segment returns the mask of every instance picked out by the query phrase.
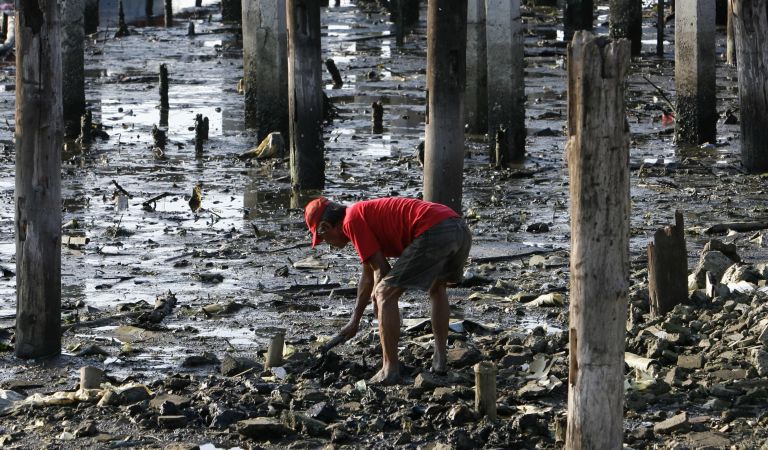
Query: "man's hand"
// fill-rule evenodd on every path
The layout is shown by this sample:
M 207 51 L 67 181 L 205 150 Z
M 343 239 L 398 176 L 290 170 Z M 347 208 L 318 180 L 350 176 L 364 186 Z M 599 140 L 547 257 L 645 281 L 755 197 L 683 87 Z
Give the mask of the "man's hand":
M 352 338 L 357 334 L 359 327 L 359 321 L 352 319 L 339 331 L 339 334 L 345 337 L 345 340 L 348 340 Z

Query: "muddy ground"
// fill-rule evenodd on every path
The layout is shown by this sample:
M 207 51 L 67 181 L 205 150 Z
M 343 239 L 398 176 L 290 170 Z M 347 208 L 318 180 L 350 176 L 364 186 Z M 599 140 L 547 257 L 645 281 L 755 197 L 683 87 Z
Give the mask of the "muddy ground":
M 319 359 L 318 347 L 347 321 L 360 268 L 353 250 L 311 249 L 301 210 L 305 198 L 291 198 L 286 159 L 244 162 L 235 157 L 259 143 L 243 125 L 242 97 L 236 89 L 242 74 L 242 50 L 237 25 L 220 23 L 217 7 L 206 3 L 202 11 L 185 10 L 174 28 L 132 26 L 133 35 L 113 40 L 114 28 L 103 27 L 87 40 L 87 102 L 107 135 L 83 151 L 70 143 L 63 166 L 64 235 L 88 237 L 87 245 L 62 246 L 63 355 L 57 359 L 21 361 L 12 354 L 15 301 L 13 214 L 14 162 L 14 67 L 3 64 L 0 97 L 2 164 L 0 171 L 0 260 L 1 386 L 13 405 L 0 420 L 0 446 L 13 448 L 313 448 L 325 446 L 431 448 L 555 448 L 561 446 L 566 403 L 569 216 L 567 171 L 564 165 L 566 76 L 559 12 L 549 7 L 525 7 L 528 157 L 521 167 L 501 171 L 490 168 L 483 136 L 468 136 L 463 210 L 473 230 L 474 244 L 464 285 L 451 291 L 450 375 L 442 377 L 426 373 L 431 353 L 427 299 L 408 292 L 399 304 L 404 319 L 401 349 L 407 384 L 383 389 L 365 384 L 380 362 L 376 325 L 369 313 L 356 339 Z M 632 290 L 627 350 L 654 361 L 627 371 L 626 444 L 634 448 L 758 447 L 766 438 L 763 400 L 768 394 L 768 366 L 762 353 L 766 270 L 759 264 L 768 260 L 761 231 L 723 233 L 717 238 L 736 247 L 716 246 L 718 266 L 705 268 L 721 275 L 739 256 L 743 264 L 725 273 L 713 300 L 700 288 L 664 322 L 647 320 L 646 247 L 656 229 L 673 222 L 676 208 L 684 212 L 690 271 L 695 272 L 712 224 L 765 218 L 764 177 L 745 175 L 740 167 L 738 126 L 725 118 L 738 115 L 736 71 L 718 59 L 718 142 L 685 150 L 674 145 L 672 128 L 661 124 L 662 96 L 643 77 L 648 77 L 674 101 L 672 23 L 664 58 L 656 58 L 654 20 L 646 4 L 644 55 L 634 60 L 627 91 L 627 111 L 631 134 L 631 234 Z M 327 196 L 345 202 L 387 195 L 420 196 L 421 172 L 415 149 L 423 138 L 425 106 L 426 9 L 401 46 L 396 45 L 387 13 L 376 4 L 343 2 L 323 10 L 323 58 L 333 57 L 344 78 L 344 86 L 335 90 L 327 72 L 323 76 L 338 114 L 326 128 Z M 473 411 L 473 364 L 486 358 L 498 364 L 498 422 L 481 419 Z M 161 158 L 152 149 L 151 128 L 160 121 L 157 75 L 159 63 L 167 63 L 170 74 L 169 144 Z M 286 335 L 285 367 L 273 370 L 262 368 L 269 339 L 280 331 Z M 102 368 L 108 376 L 102 390 L 76 392 L 80 366 Z M 196 156 L 192 130 L 196 113 L 210 118 L 210 139 Z M 378 99 L 385 105 L 384 130 L 372 129 L 369 104 Z M 188 203 L 195 185 L 202 185 L 202 208 L 194 213 Z M 606 34 L 607 9 L 600 5 L 597 33 Z M 718 30 L 718 55 L 724 55 L 724 29 Z M 186 36 L 189 20 L 195 23 L 197 36 Z M 145 205 L 146 201 L 165 192 L 168 196 Z M 130 195 L 121 200 L 117 184 Z

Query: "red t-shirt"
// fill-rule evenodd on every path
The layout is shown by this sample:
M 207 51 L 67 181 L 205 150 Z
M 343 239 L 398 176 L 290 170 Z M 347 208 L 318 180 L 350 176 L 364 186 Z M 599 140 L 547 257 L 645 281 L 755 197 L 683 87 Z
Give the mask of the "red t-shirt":
M 444 205 L 415 199 L 391 197 L 359 202 L 347 208 L 342 230 L 350 240 L 357 251 L 363 263 L 380 249 L 386 257 L 398 257 L 412 241 L 433 226 L 446 219 L 460 216 L 450 208 Z

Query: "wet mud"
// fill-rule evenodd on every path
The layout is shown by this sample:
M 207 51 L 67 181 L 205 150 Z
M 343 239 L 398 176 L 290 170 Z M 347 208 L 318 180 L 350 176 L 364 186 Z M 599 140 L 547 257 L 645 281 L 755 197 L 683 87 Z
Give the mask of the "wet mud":
M 173 443 L 206 448 L 312 448 L 329 443 L 364 447 L 477 448 L 554 448 L 561 445 L 566 397 L 569 218 L 568 179 L 564 160 L 567 74 L 560 12 L 547 6 L 525 6 L 527 158 L 522 165 L 504 171 L 490 168 L 485 136 L 467 136 L 463 208 L 475 239 L 464 284 L 450 291 L 452 310 L 450 376 L 426 374 L 431 358 L 428 300 L 418 293 L 407 293 L 399 303 L 404 322 L 401 349 L 407 385 L 388 389 L 365 385 L 380 362 L 375 318 L 368 312 L 357 337 L 318 360 L 319 347 L 349 320 L 360 266 L 352 249 L 311 248 L 301 208 L 311 194 L 291 193 L 287 158 L 242 161 L 238 156 L 258 145 L 255 132 L 244 128 L 243 96 L 237 90 L 242 74 L 241 36 L 236 25 L 221 23 L 217 6 L 205 1 L 202 9 L 181 5 L 174 28 L 133 18 L 128 36 L 115 40 L 113 24 L 88 37 L 86 52 L 86 100 L 103 133 L 86 149 L 68 141 L 62 169 L 63 234 L 77 238 L 62 247 L 63 356 L 50 360 L 20 361 L 9 351 L 0 354 L 0 387 L 27 395 L 77 390 L 79 367 L 91 365 L 104 369 L 112 386 L 140 383 L 152 392 L 124 394 L 102 406 L 81 399 L 62 406 L 25 405 L 0 420 L 0 440 L 10 448 L 163 448 Z M 421 196 L 421 170 L 417 147 L 423 139 L 425 114 L 426 6 L 399 46 L 388 13 L 375 2 L 342 3 L 322 9 L 322 61 L 332 57 L 343 79 L 340 87 L 325 70 L 322 78 L 337 115 L 325 126 L 327 196 L 343 203 L 387 195 Z M 695 148 L 677 148 L 672 126 L 662 124 L 662 110 L 668 107 L 659 89 L 674 103 L 673 24 L 668 24 L 664 58 L 655 57 L 655 20 L 645 4 L 643 55 L 633 61 L 627 84 L 627 119 L 630 127 L 632 300 L 642 311 L 647 247 L 656 229 L 673 223 L 675 209 L 684 212 L 690 271 L 696 266 L 712 225 L 766 218 L 764 177 L 745 175 L 740 165 L 736 70 L 724 64 L 725 29 L 717 30 L 718 141 Z M 15 313 L 14 206 L 14 67 L 6 61 L 0 71 L 0 213 L 0 266 L 0 339 L 5 350 L 11 350 Z M 682 410 L 699 411 L 694 395 L 668 404 L 640 396 L 627 418 L 628 441 L 648 445 L 674 442 L 674 435 L 638 433 Z M 473 413 L 473 362 L 491 358 L 499 365 L 499 423 L 488 422 Z M 716 236 L 736 245 L 743 260 L 755 264 L 768 260 L 761 230 Z M 269 339 L 282 331 L 286 340 L 286 365 L 280 370 L 262 368 Z M 766 433 L 747 429 L 762 416 L 742 414 L 724 440 L 759 442 Z M 170 108 L 165 118 L 159 107 L 158 74 L 162 63 L 168 66 Z M 195 151 L 195 119 L 199 113 L 209 119 L 209 138 Z M 721 430 L 730 423 L 710 411 L 711 421 L 694 423 L 693 431 Z M 596 32 L 607 35 L 607 5 L 600 1 Z M 161 153 L 154 149 L 153 125 L 165 131 L 168 142 Z M 373 102 L 384 106 L 382 125 L 371 122 Z M 186 35 L 191 20 L 197 34 Z

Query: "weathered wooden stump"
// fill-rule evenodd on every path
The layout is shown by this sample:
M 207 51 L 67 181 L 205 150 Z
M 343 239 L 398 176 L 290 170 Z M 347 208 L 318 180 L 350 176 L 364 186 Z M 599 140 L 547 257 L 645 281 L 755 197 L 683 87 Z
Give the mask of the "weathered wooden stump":
M 466 1 L 442 0 L 428 1 L 428 13 L 427 66 L 431 68 L 427 73 L 428 113 L 426 126 L 424 180 L 424 200 L 445 204 L 461 214 L 463 180 L 464 142 L 463 98 L 464 94 L 467 5 Z
M 104 380 L 104 371 L 98 368 L 91 366 L 85 366 L 80 368 L 80 389 L 95 389 L 99 388 L 101 384 Z
M 63 117 L 66 135 L 72 137 L 78 136 L 80 118 L 85 110 L 84 44 L 85 34 L 84 28 L 85 6 L 84 0 L 65 0 L 60 3 L 61 25 L 61 47 L 62 85 L 62 97 Z
M 154 16 L 154 0 L 145 0 L 145 15 L 147 20 L 150 21 Z
M 241 0 L 221 0 L 221 11 L 222 21 L 226 22 L 230 22 L 239 23 L 242 18 L 242 9 Z
M 673 309 L 675 305 L 686 299 L 688 295 L 687 266 L 687 255 L 682 212 L 676 211 L 675 216 L 675 224 L 656 231 L 654 235 L 654 242 L 649 244 L 647 249 L 648 261 L 648 271 L 650 306 L 650 312 L 653 317 L 661 317 Z
M 320 10 L 318 0 L 287 0 L 286 5 L 288 20 L 289 54 L 288 63 L 288 80 L 291 178 L 293 189 L 323 189 L 325 181 L 324 143 L 322 137 L 323 113 L 323 97 L 321 72 L 320 29 Z
M 629 132 L 625 117 L 624 90 L 625 78 L 630 65 L 630 43 L 626 40 L 611 42 L 585 31 L 578 31 L 568 49 L 568 127 L 567 158 L 570 182 L 571 218 L 570 293 L 568 422 L 566 449 L 614 449 L 622 447 L 623 435 L 624 345 L 629 273 L 629 223 L 630 211 L 629 178 Z
M 267 354 L 265 360 L 265 368 L 278 367 L 282 366 L 283 362 L 284 338 L 284 333 L 277 333 L 272 339 L 268 348 Z
M 374 133 L 381 133 L 383 128 L 383 121 L 384 109 L 383 105 L 380 101 L 372 102 L 372 121 Z
M 17 303 L 15 353 L 19 358 L 32 358 L 60 354 L 61 346 L 61 151 L 63 141 L 61 55 L 58 5 L 56 0 L 17 1 L 16 24 L 16 117 L 15 136 L 16 154 L 14 199 L 15 203 L 16 283 Z
M 114 36 L 115 38 L 124 37 L 130 35 L 130 31 L 125 21 L 125 17 L 124 13 L 123 2 L 122 0 L 118 0 L 118 28 Z
M 491 421 L 496 420 L 497 414 L 496 399 L 497 401 L 496 381 L 497 369 L 493 363 L 488 361 L 475 364 L 474 368 L 475 376 L 475 407 L 478 414 L 486 417 Z
M 87 35 L 92 34 L 98 31 L 99 21 L 99 0 L 85 0 L 84 13 L 84 33 Z
M 343 86 L 343 80 L 339 71 L 333 59 L 329 58 L 325 60 L 325 65 L 332 78 L 333 82 L 333 88 L 337 89 Z
M 81 116 L 80 125 L 80 132 L 78 140 L 82 145 L 87 146 L 92 142 L 92 113 L 90 110 L 86 110 L 86 112 Z
M 169 109 L 169 97 L 168 93 L 169 89 L 169 83 L 168 70 L 166 64 L 160 64 L 159 73 L 159 82 L 160 104 L 160 108 L 165 110 Z
M 664 0 L 657 0 L 657 38 L 656 51 L 658 56 L 663 56 L 664 52 L 664 41 L 665 17 L 665 4 Z
M 164 27 L 173 27 L 173 11 L 172 0 L 164 0 Z

